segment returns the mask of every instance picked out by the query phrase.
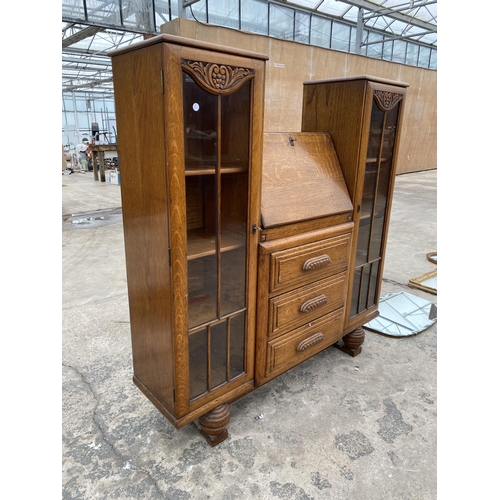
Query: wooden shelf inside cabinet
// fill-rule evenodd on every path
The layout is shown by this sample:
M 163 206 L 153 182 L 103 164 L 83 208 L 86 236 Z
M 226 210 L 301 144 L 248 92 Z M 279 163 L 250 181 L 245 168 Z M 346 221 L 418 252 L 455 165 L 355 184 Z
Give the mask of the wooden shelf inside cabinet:
M 186 166 L 185 175 L 188 176 L 215 175 L 216 171 L 215 167 L 193 167 L 188 165 Z M 221 174 L 242 173 L 249 171 L 247 167 L 234 166 L 236 167 L 221 167 Z
M 188 248 L 187 257 L 188 261 L 190 260 L 215 254 L 216 250 L 216 236 L 213 230 L 196 229 L 187 231 L 187 244 Z M 230 231 L 225 231 L 223 230 L 221 234 L 221 246 L 220 251 L 223 252 L 240 248 L 245 244 L 245 235 Z
M 389 158 L 380 158 L 380 159 L 375 157 L 371 157 L 366 159 L 366 163 L 378 163 L 380 160 L 380 164 L 381 163 L 385 162 L 389 160 Z
M 383 211 L 379 211 L 374 214 L 374 215 L 370 213 L 371 214 L 362 215 L 359 219 L 359 226 L 360 228 L 366 226 L 371 226 L 372 222 L 378 220 L 383 219 L 383 218 L 385 214 Z

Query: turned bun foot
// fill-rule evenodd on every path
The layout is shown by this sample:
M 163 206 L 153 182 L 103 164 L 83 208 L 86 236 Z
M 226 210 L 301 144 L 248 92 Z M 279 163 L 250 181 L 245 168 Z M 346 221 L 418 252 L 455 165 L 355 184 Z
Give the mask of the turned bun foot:
M 354 357 L 361 353 L 362 349 L 361 345 L 363 344 L 365 337 L 365 333 L 362 327 L 358 327 L 353 331 L 343 337 L 342 340 L 343 344 L 335 344 L 338 348 L 347 353 L 351 356 Z
M 228 432 L 227 427 L 230 420 L 230 410 L 228 404 L 225 403 L 218 406 L 198 419 L 198 421 L 200 428 L 200 433 L 204 436 L 211 446 L 214 446 L 225 440 L 228 436 Z

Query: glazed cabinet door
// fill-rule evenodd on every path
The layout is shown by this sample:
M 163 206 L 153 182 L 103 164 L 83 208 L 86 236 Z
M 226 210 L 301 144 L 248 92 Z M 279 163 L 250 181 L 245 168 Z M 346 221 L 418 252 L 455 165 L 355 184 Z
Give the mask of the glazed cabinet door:
M 402 105 L 403 94 L 370 87 L 371 91 L 371 107 L 367 145 L 364 169 L 364 178 L 361 183 L 362 191 L 357 208 L 359 220 L 355 260 L 355 266 L 349 317 L 351 321 L 357 316 L 375 307 L 378 303 L 382 273 L 382 267 L 392 194 L 392 187 L 394 178 L 396 143 L 399 119 Z
M 184 124 L 187 243 L 188 306 L 190 399 L 195 399 L 241 376 L 245 371 L 245 328 L 248 309 L 246 291 L 247 268 L 249 175 L 249 140 L 251 81 L 247 80 L 240 88 L 228 95 L 215 95 L 202 88 L 188 72 L 183 72 Z
M 252 233 L 252 224 L 256 222 L 255 204 L 260 199 L 256 188 L 260 173 L 259 139 L 254 139 L 255 119 L 260 113 L 256 106 L 256 74 L 261 75 L 250 61 L 231 60 L 228 56 L 194 51 L 182 51 L 180 55 L 180 75 L 179 102 L 183 103 L 178 118 L 180 122 L 179 150 L 175 151 L 176 157 L 182 157 L 182 178 L 172 170 L 171 200 L 180 202 L 177 229 L 172 234 L 172 251 L 176 247 L 172 262 L 173 283 L 179 283 L 174 296 L 174 309 L 181 315 L 175 319 L 176 354 L 177 418 L 204 407 L 217 398 L 230 399 L 241 385 L 252 384 L 253 375 L 256 269 L 258 235 Z M 174 245 L 176 237 L 180 244 Z

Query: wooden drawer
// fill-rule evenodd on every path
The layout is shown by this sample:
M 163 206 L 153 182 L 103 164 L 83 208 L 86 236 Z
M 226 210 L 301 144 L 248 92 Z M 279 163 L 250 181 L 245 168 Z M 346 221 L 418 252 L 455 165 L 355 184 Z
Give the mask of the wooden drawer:
M 266 377 L 276 372 L 282 372 L 294 366 L 336 342 L 342 337 L 344 307 L 334 312 L 326 315 L 317 320 L 286 334 L 268 342 L 267 346 L 266 369 Z
M 313 282 L 321 278 L 341 272 L 347 269 L 351 242 L 351 233 L 347 233 L 324 240 L 272 253 L 270 268 L 270 292 L 286 288 L 292 285 L 298 286 Z
M 269 304 L 269 326 L 268 331 L 269 337 L 275 337 L 281 335 L 287 331 L 314 320 L 325 314 L 340 308 L 344 306 L 346 291 L 346 274 L 345 272 L 316 282 L 270 299 Z

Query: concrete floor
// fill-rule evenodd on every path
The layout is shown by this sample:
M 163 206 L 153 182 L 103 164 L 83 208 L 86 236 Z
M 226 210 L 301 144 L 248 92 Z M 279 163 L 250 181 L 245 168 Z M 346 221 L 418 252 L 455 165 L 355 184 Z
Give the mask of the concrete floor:
M 326 350 L 231 405 L 230 438 L 212 449 L 191 424 L 177 431 L 132 383 L 132 367 L 120 193 L 119 186 L 94 181 L 92 172 L 62 175 L 62 299 L 62 404 L 62 499 L 177 500 L 199 499 L 374 500 L 428 500 L 437 498 L 437 403 L 436 399 L 437 323 L 415 336 L 396 339 L 368 331 L 361 355 L 353 358 L 333 347 Z M 382 293 L 405 291 L 437 303 L 437 296 L 407 287 L 408 281 L 436 268 L 425 255 L 437 250 L 437 170 L 397 176 Z

